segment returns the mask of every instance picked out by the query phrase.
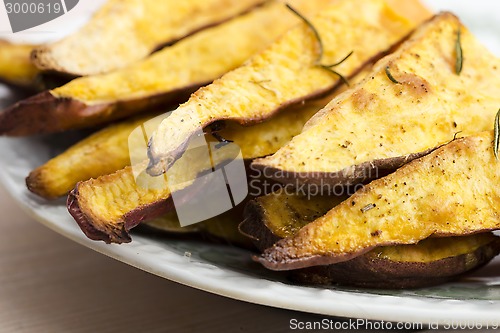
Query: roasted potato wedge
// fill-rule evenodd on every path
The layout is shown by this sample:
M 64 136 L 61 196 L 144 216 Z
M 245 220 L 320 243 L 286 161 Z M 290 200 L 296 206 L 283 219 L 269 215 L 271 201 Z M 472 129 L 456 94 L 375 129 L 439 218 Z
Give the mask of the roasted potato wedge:
M 254 54 L 271 43 L 299 20 L 288 11 L 283 3 L 274 1 L 220 25 L 200 32 L 156 53 L 145 60 L 109 74 L 80 78 L 54 90 L 44 92 L 12 106 L 0 115 L 0 134 L 15 136 L 20 136 L 58 132 L 72 129 L 89 127 L 126 117 L 153 107 L 186 100 L 191 92 L 197 88 L 216 79 L 225 73 L 237 67 Z M 314 14 L 326 5 L 337 0 L 317 0 L 313 1 L 291 0 L 305 13 Z
M 309 267 L 302 269 L 290 271 L 289 277 L 294 281 L 309 284 L 337 284 L 360 287 L 379 288 L 412 288 L 430 286 L 450 281 L 484 265 L 500 253 L 500 240 L 488 232 L 471 236 L 426 239 L 415 245 L 405 245 L 381 247 L 348 261 L 330 265 Z M 345 197 L 310 197 L 299 195 L 289 195 L 282 193 L 273 193 L 254 200 L 247 204 L 245 211 L 245 219 L 240 226 L 240 230 L 251 239 L 259 250 L 264 251 L 281 239 L 294 236 L 300 229 L 316 219 L 324 215 L 331 209 L 348 198 Z
M 422 26 L 395 53 L 388 56 L 375 65 L 373 71 L 362 83 L 335 99 L 307 123 L 303 132 L 272 156 L 254 161 L 253 168 L 266 169 L 266 174 L 283 183 L 313 184 L 325 187 L 359 183 L 382 176 L 408 162 L 425 154 L 438 145 L 452 140 L 457 133 L 469 134 L 491 129 L 492 120 L 500 104 L 500 59 L 491 54 L 452 14 L 444 13 Z M 457 74 L 455 67 L 458 60 L 456 51 L 457 31 L 461 31 L 461 45 L 466 55 L 461 73 Z
M 6 83 L 17 87 L 35 89 L 39 87 L 37 80 L 37 77 L 40 71 L 30 62 L 30 54 L 34 46 L 27 44 L 13 44 L 7 41 L 0 40 L 0 80 Z
M 160 47 L 174 42 L 206 27 L 218 24 L 265 2 L 264 0 L 209 0 L 205 1 L 191 0 L 176 1 L 172 0 L 161 1 L 151 0 L 109 0 L 81 30 L 60 41 L 50 44 L 37 47 L 32 54 L 33 61 L 40 69 L 59 72 L 75 76 L 95 75 L 112 71 L 141 60 Z
M 500 178 L 500 174 L 493 150 L 493 136 L 491 132 L 483 133 L 456 140 L 419 159 L 413 161 L 387 176 L 374 181 L 331 210 L 327 214 L 304 227 L 294 236 L 281 240 L 264 252 L 258 260 L 265 266 L 274 270 L 290 270 L 313 266 L 333 264 L 350 260 L 381 246 L 415 244 L 430 237 L 441 237 L 462 236 L 500 229 L 500 221 L 497 207 L 500 202 L 500 188 L 496 185 Z
M 382 56 L 385 51 L 407 34 L 427 16 L 415 17 L 417 12 L 408 13 L 399 11 L 382 0 L 339 0 L 323 8 L 320 14 L 311 17 L 311 21 L 320 36 L 322 44 L 310 25 L 304 23 L 288 32 L 273 44 L 241 67 L 225 75 L 220 79 L 194 93 L 188 102 L 180 106 L 175 113 L 161 124 L 151 140 L 149 152 L 150 159 L 149 174 L 158 175 L 164 172 L 182 155 L 194 133 L 216 121 L 231 119 L 245 125 L 250 125 L 263 121 L 288 105 L 295 104 L 327 93 L 343 82 L 339 75 L 324 67 L 340 61 L 353 50 L 352 56 L 336 66 L 335 70 L 347 77 L 351 77 L 367 63 Z
M 32 192 L 47 199 L 54 199 L 68 194 L 78 182 L 113 173 L 130 165 L 129 144 L 129 137 L 133 130 L 150 119 L 152 115 L 144 117 L 135 118 L 108 127 L 95 133 L 72 146 L 68 150 L 52 159 L 45 164 L 32 171 L 26 180 L 28 189 Z

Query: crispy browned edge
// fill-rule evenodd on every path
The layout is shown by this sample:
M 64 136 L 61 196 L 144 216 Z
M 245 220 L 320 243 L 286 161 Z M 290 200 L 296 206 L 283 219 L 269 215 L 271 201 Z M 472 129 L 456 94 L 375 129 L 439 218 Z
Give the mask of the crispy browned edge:
M 324 265 L 319 264 L 299 269 L 288 271 L 289 280 L 303 284 L 322 285 L 329 285 L 336 284 L 348 286 L 367 288 L 396 289 L 402 289 L 428 287 L 455 280 L 465 274 L 482 267 L 500 253 L 500 238 L 497 237 L 490 243 L 479 248 L 474 252 L 426 263 L 412 262 L 399 262 L 370 255 L 366 251 L 357 255 L 346 255 L 347 261 Z M 244 213 L 245 219 L 240 225 L 239 229 L 241 233 L 250 238 L 260 252 L 270 248 L 281 238 L 272 233 L 263 222 L 263 208 L 255 201 L 251 201 L 246 205 Z M 471 258 L 476 261 L 471 267 Z
M 317 171 L 305 172 L 296 172 L 288 171 L 260 164 L 258 159 L 252 164 L 252 167 L 263 172 L 272 179 L 284 184 L 313 184 L 321 187 L 330 188 L 338 186 L 351 186 L 367 182 L 387 175 L 406 164 L 414 160 L 429 154 L 440 147 L 434 147 L 418 153 L 414 153 L 403 156 L 382 159 L 378 159 L 366 162 L 334 172 L 321 172 Z
M 247 117 L 233 118 L 215 118 L 203 125 L 205 128 L 215 122 L 228 120 L 236 122 L 243 126 L 251 126 L 262 122 L 272 117 L 278 113 L 292 106 L 300 104 L 308 101 L 325 97 L 343 85 L 343 81 L 339 79 L 337 83 L 328 88 L 316 91 L 308 95 L 292 100 L 290 100 L 276 108 L 264 118 Z M 152 176 L 158 176 L 166 172 L 184 153 L 192 136 L 185 138 L 184 144 L 178 147 L 174 151 L 170 152 L 168 157 L 161 155 L 155 157 L 152 153 L 153 140 L 150 138 L 148 145 L 148 152 L 149 164 L 146 172 Z M 373 56 L 364 63 L 350 75 L 346 78 L 350 79 L 361 73 L 365 67 L 376 62 L 380 59 L 392 53 L 412 35 L 413 31 L 384 51 Z
M 263 6 L 263 5 L 270 0 L 262 0 L 261 2 L 243 11 L 236 15 L 217 21 L 207 24 L 191 31 L 182 37 L 177 39 L 172 39 L 164 42 L 158 45 L 151 50 L 150 55 L 166 47 L 171 46 L 178 42 L 195 34 L 203 30 L 220 25 L 233 19 L 236 17 L 242 16 L 250 12 L 259 7 Z M 40 69 L 49 73 L 57 75 L 69 76 L 75 78 L 82 76 L 81 74 L 68 72 L 62 69 L 56 64 L 51 61 L 47 63 L 41 62 L 40 59 L 47 59 L 44 57 L 39 57 L 39 55 L 44 53 L 48 51 L 49 47 L 43 45 L 33 49 L 30 56 L 32 63 Z
M 205 82 L 178 89 L 165 93 L 127 100 L 119 100 L 115 102 L 95 105 L 90 106 L 80 101 L 70 98 L 58 98 L 52 95 L 50 91 L 46 91 L 15 104 L 0 113 L 0 135 L 17 136 L 25 136 L 56 133 L 74 129 L 80 129 L 104 124 L 127 117 L 155 107 L 183 101 L 195 90 L 206 83 Z
M 169 212 L 173 207 L 173 202 L 171 197 L 151 203 L 145 206 L 139 207 L 129 212 L 123 216 L 123 220 L 116 224 L 116 228 L 108 228 L 105 230 L 98 229 L 88 216 L 82 210 L 78 201 L 79 194 L 78 189 L 79 183 L 74 190 L 69 193 L 67 200 L 67 207 L 69 212 L 84 233 L 89 239 L 97 241 L 103 241 L 109 244 L 114 243 L 127 243 L 131 242 L 129 231 L 145 220 L 161 216 Z
M 328 285 L 333 284 L 366 288 L 403 289 L 428 287 L 455 280 L 466 274 L 476 270 L 484 266 L 500 253 L 500 240 L 497 236 L 492 242 L 478 248 L 474 252 L 425 263 L 413 262 L 409 263 L 393 261 L 369 255 L 361 256 L 346 262 L 331 265 L 310 267 L 290 272 L 289 278 L 296 282 L 310 284 Z

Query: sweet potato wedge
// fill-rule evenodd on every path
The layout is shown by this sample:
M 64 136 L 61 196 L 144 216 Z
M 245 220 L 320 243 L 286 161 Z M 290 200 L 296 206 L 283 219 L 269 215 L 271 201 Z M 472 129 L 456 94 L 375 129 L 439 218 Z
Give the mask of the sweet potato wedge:
M 500 239 L 489 233 L 483 233 L 476 235 L 459 237 L 437 238 L 426 239 L 415 245 L 404 245 L 381 247 L 346 262 L 329 265 L 309 267 L 289 272 L 289 278 L 296 282 L 308 284 L 337 284 L 360 287 L 379 288 L 412 288 L 430 286 L 450 281 L 487 263 L 500 252 Z M 251 239 L 259 250 L 264 251 L 281 239 L 294 236 L 303 227 L 324 214 L 347 198 L 343 197 L 310 197 L 299 195 L 288 195 L 284 193 L 271 193 L 248 203 L 245 210 L 245 219 L 240 225 L 240 230 Z
M 54 199 L 68 194 L 78 182 L 113 173 L 130 165 L 129 144 L 129 137 L 133 130 L 148 120 L 153 116 L 145 116 L 125 121 L 108 127 L 95 133 L 72 146 L 67 150 L 31 172 L 26 181 L 28 189 L 32 192 L 47 199 Z
M 415 17 L 415 13 L 398 12 L 397 8 L 391 8 L 384 0 L 340 0 L 323 8 L 320 14 L 311 17 L 312 26 L 304 23 L 289 31 L 272 45 L 254 57 L 241 67 L 225 75 L 220 79 L 194 93 L 188 102 L 180 106 L 171 117 L 163 121 L 151 139 L 149 151 L 150 161 L 148 172 L 153 175 L 158 175 L 164 172 L 182 155 L 194 133 L 216 121 L 233 119 L 244 125 L 250 125 L 263 121 L 286 106 L 323 95 L 342 83 L 341 77 L 325 67 L 340 61 L 353 50 L 354 52 L 350 58 L 335 66 L 335 70 L 347 77 L 352 77 L 363 65 L 376 59 L 393 44 L 411 31 L 424 17 Z
M 0 134 L 19 136 L 57 132 L 77 128 L 82 128 L 108 122 L 112 120 L 125 117 L 159 105 L 165 105 L 174 101 L 178 102 L 185 101 L 196 88 L 213 81 L 225 73 L 237 67 L 250 57 L 272 42 L 300 20 L 288 11 L 283 3 L 273 1 L 246 14 L 215 27 L 207 29 L 183 40 L 176 44 L 154 54 L 145 60 L 108 74 L 79 78 L 61 87 L 40 94 L 13 106 L 0 115 Z M 312 1 L 292 0 L 291 2 L 306 13 L 315 13 L 326 5 L 337 0 L 320 0 Z
M 360 183 L 388 173 L 408 162 L 425 154 L 438 145 L 452 140 L 457 133 L 469 134 L 491 129 L 491 122 L 500 104 L 500 61 L 478 42 L 453 14 L 443 13 L 421 27 L 394 53 L 381 60 L 363 82 L 335 99 L 307 123 L 303 132 L 272 156 L 254 161 L 253 168 L 266 169 L 266 174 L 283 183 L 320 185 L 326 189 L 333 186 Z M 457 74 L 455 66 L 458 60 L 456 53 L 457 31 L 461 31 L 461 44 L 465 56 L 462 73 Z
M 29 190 L 34 193 L 46 199 L 54 199 L 68 194 L 78 182 L 113 173 L 130 165 L 129 137 L 133 130 L 152 118 L 152 116 L 143 116 L 124 121 L 99 131 L 71 147 L 66 151 L 31 172 L 26 181 Z M 217 132 L 221 137 L 239 143 L 244 159 L 251 159 L 268 155 L 274 153 L 294 136 L 300 132 L 304 124 L 333 98 L 333 94 L 323 99 L 313 101 L 303 106 L 297 106 L 289 112 L 280 114 L 268 121 L 252 127 L 243 127 L 235 123 L 226 123 L 222 129 Z
M 185 190 L 185 200 L 189 200 L 191 194 L 196 192 L 200 184 L 197 185 L 195 179 L 197 175 L 187 172 L 196 168 L 186 168 L 186 172 L 178 177 L 186 177 L 186 181 L 175 182 L 180 186 L 174 189 L 167 186 L 168 180 L 164 180 L 164 186 L 158 185 L 161 180 L 155 179 L 143 179 L 144 182 L 152 182 L 152 187 L 138 185 L 134 173 L 134 169 L 129 166 L 112 174 L 78 183 L 76 187 L 68 196 L 67 205 L 70 213 L 86 235 L 93 240 L 101 240 L 107 243 L 122 243 L 131 241 L 129 230 L 135 227 L 145 220 L 159 217 L 168 213 L 174 208 L 171 195 L 173 191 L 180 191 Z
M 333 264 L 350 260 L 381 246 L 415 244 L 430 237 L 441 237 L 462 236 L 500 229 L 500 221 L 497 207 L 500 202 L 500 190 L 497 185 L 500 178 L 500 174 L 493 150 L 493 136 L 491 132 L 484 132 L 479 134 L 456 140 L 419 159 L 413 161 L 387 176 L 371 183 L 331 210 L 327 214 L 304 227 L 294 236 L 281 240 L 264 252 L 258 260 L 265 266 L 274 270 L 290 270 L 313 266 Z
M 251 201 L 246 205 L 244 213 L 244 221 L 240 224 L 239 228 L 241 232 L 252 240 L 257 248 L 262 252 L 271 247 L 281 239 L 293 236 L 303 227 L 315 220 L 325 215 L 327 212 L 347 198 L 345 197 L 323 196 L 308 197 L 300 195 L 291 195 L 284 193 L 274 192 Z
M 17 87 L 34 89 L 38 88 L 37 77 L 40 71 L 30 62 L 30 54 L 34 46 L 27 44 L 13 44 L 7 41 L 0 40 L 0 81 Z
M 109 0 L 83 28 L 74 34 L 60 41 L 36 48 L 32 55 L 33 62 L 44 71 L 50 70 L 75 76 L 84 76 L 105 73 L 118 69 L 142 59 L 160 47 L 174 42 L 206 27 L 218 24 L 263 3 L 265 0 L 209 0 L 205 1 L 191 0 L 178 1 L 172 0 L 161 1 L 151 0 Z
M 78 160 L 86 160 L 86 155 L 74 156 L 73 153 L 79 154 L 83 150 L 92 151 L 95 159 L 106 159 L 99 154 L 107 154 L 107 149 L 98 149 L 94 151 L 82 143 L 78 149 L 70 149 L 68 154 L 57 159 L 57 164 L 67 166 L 68 170 L 72 170 L 72 180 L 64 180 L 68 184 L 78 178 L 82 181 L 70 195 L 68 202 L 68 208 L 86 234 L 92 239 L 118 243 L 130 241 L 129 230 L 142 222 L 158 217 L 166 210 L 172 209 L 165 203 L 170 203 L 171 191 L 165 188 L 163 192 L 150 193 L 139 188 L 134 181 L 133 169 L 129 167 L 118 171 L 113 175 L 100 177 L 96 180 L 85 181 L 88 175 L 79 174 L 78 164 L 74 162 L 72 167 L 65 159 Z M 324 98 L 308 102 L 303 105 L 290 106 L 290 110 L 276 115 L 264 122 L 251 127 L 244 127 L 234 122 L 227 122 L 216 133 L 217 139 L 210 130 L 206 135 L 207 141 L 211 142 L 222 139 L 231 141 L 240 148 L 243 159 L 247 161 L 274 153 L 294 136 L 299 133 L 307 120 L 330 101 L 336 94 L 341 93 L 343 89 L 339 89 Z M 115 184 L 120 183 L 127 196 L 133 197 L 135 201 L 128 203 L 119 198 L 111 199 L 103 197 L 106 192 L 96 188 L 112 188 Z M 50 181 L 50 177 L 45 178 L 41 177 L 42 181 L 31 186 L 39 194 L 44 195 L 43 191 L 36 188 L 56 188 L 58 184 L 43 183 L 44 179 Z M 129 158 L 130 153 L 123 144 L 115 147 L 114 153 L 122 160 Z M 353 82 L 359 82 L 371 66 L 366 66 L 358 75 L 353 78 Z M 118 212 L 112 216 L 106 214 L 106 204 L 111 204 L 118 207 L 108 209 Z M 46 174 L 52 167 L 49 161 L 49 165 L 40 167 Z M 36 171 L 32 177 L 34 182 L 40 180 L 34 177 L 42 172 Z M 123 195 L 117 192 L 108 195 L 111 197 Z M 111 129 L 105 131 L 101 138 L 106 138 L 106 133 L 110 133 Z M 101 142 L 99 146 L 112 146 L 105 142 Z M 82 194 L 79 188 L 87 188 L 86 193 Z M 128 136 L 130 130 L 129 126 L 124 126 Z M 119 237 L 114 232 L 115 228 L 120 230 Z M 189 168 L 186 179 L 193 175 L 188 173 L 193 171 Z M 124 133 L 119 132 L 114 135 L 123 137 Z M 100 192 L 94 196 L 94 190 Z M 139 215 L 139 220 L 132 222 Z
M 70 149 L 67 154 L 56 159 L 55 165 L 68 166 L 67 174 L 71 174 L 71 178 L 63 181 L 68 185 L 76 179 L 82 180 L 72 192 L 68 201 L 68 208 L 75 219 L 89 238 L 109 242 L 121 243 L 130 241 L 129 230 L 142 222 L 162 215 L 172 208 L 170 204 L 171 190 L 166 188 L 148 190 L 137 185 L 132 168 L 127 167 L 113 174 L 86 181 L 89 174 L 79 174 L 78 165 L 73 161 L 87 159 L 79 152 L 91 150 L 95 157 L 101 159 L 106 158 L 100 154 L 107 154 L 107 150 L 101 149 L 94 150 L 89 145 L 90 140 Z M 228 123 L 225 128 L 217 132 L 219 136 L 232 141 L 240 147 L 244 159 L 249 160 L 275 152 L 292 137 L 299 132 L 307 119 L 324 106 L 328 101 L 324 99 L 308 103 L 304 106 L 295 107 L 295 111 L 282 114 L 264 123 L 251 127 L 242 128 L 241 125 Z M 55 189 L 61 193 L 56 182 L 50 178 L 55 177 L 53 163 L 49 162 L 46 166 L 42 166 L 41 170 L 35 171 L 28 183 L 39 194 L 46 196 L 48 191 L 54 194 Z M 117 159 L 130 162 L 129 149 L 125 145 L 126 139 L 116 149 L 113 153 L 118 155 Z M 194 179 L 198 172 L 191 167 L 187 167 L 183 176 L 185 180 Z M 122 124 L 122 129 L 115 137 L 124 137 L 122 132 L 125 127 L 127 135 L 130 134 L 130 127 Z M 107 133 L 111 133 L 112 130 L 104 130 L 104 134 L 95 135 L 106 140 Z M 105 140 L 101 142 L 100 146 L 112 146 L 113 139 L 109 143 Z M 211 135 L 207 132 L 207 141 L 214 141 Z M 52 176 L 44 177 L 40 176 L 48 173 Z M 197 161 L 190 153 L 190 158 Z M 187 187 L 193 183 L 188 182 Z
M 500 253 L 500 239 L 489 232 L 475 235 L 456 237 L 426 239 L 415 245 L 405 245 L 384 247 L 348 261 L 331 265 L 310 267 L 290 272 L 290 279 L 300 283 L 325 285 L 336 284 L 366 288 L 393 289 L 403 289 L 428 287 L 452 281 L 461 277 L 484 266 Z

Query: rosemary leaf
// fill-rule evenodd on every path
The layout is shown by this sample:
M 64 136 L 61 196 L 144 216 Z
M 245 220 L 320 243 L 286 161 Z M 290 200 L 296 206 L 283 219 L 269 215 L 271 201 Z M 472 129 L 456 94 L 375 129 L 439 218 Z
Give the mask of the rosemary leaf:
M 351 51 L 350 53 L 341 60 L 336 63 L 335 63 L 331 65 L 325 65 L 325 67 L 329 67 L 330 68 L 338 66 L 345 62 L 345 61 L 351 57 L 354 52 L 355 51 Z
M 495 119 L 494 130 L 494 155 L 497 161 L 499 160 L 498 154 L 499 155 L 500 135 L 500 108 L 496 115 Z
M 318 31 L 315 27 L 310 20 L 309 20 L 295 9 L 289 4 L 286 4 L 286 7 L 291 11 L 298 17 L 311 29 L 314 34 L 319 46 L 319 50 L 316 63 L 320 63 L 322 58 L 323 58 L 324 49 L 322 40 L 320 35 Z
M 317 66 L 327 70 L 336 75 L 348 86 L 350 86 L 349 82 L 343 75 L 336 71 L 331 68 L 341 64 L 347 60 L 355 51 L 351 51 L 348 55 L 338 62 L 332 65 L 322 65 L 321 63 L 324 53 L 324 45 L 321 37 L 318 31 L 315 27 L 310 20 L 309 20 L 295 9 L 289 4 L 286 4 L 286 7 L 304 22 L 313 32 L 318 43 L 319 49 L 318 55 L 315 64 Z
M 390 69 L 390 68 L 388 65 L 385 69 L 385 72 L 387 76 L 393 83 L 397 84 L 401 84 L 398 80 L 394 78 L 395 77 L 391 74 Z
M 461 30 L 459 27 L 457 34 L 455 50 L 456 48 L 456 59 L 455 70 L 457 75 L 460 75 L 462 71 L 463 67 L 463 50 L 461 42 Z
M 345 83 L 349 88 L 350 86 L 350 84 L 348 80 L 341 74 L 330 67 L 329 66 L 321 65 L 317 65 L 320 67 L 327 70 L 332 73 L 338 76 L 344 84 Z

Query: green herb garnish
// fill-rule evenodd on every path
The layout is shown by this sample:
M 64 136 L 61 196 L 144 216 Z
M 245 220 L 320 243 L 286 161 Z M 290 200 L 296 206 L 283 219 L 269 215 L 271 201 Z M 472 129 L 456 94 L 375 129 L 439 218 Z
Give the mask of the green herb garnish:
M 456 59 L 455 70 L 457 75 L 460 75 L 462 71 L 463 67 L 463 50 L 461 42 L 461 29 L 459 28 L 457 32 L 456 45 L 455 44 L 456 54 Z
M 394 77 L 390 71 L 390 67 L 386 65 L 385 72 L 387 76 L 393 83 L 397 84 L 401 84 L 401 82 L 400 82 L 396 79 Z
M 500 108 L 496 115 L 495 119 L 494 130 L 494 155 L 497 161 L 499 160 L 498 154 L 499 155 L 500 135 Z
M 351 51 L 350 53 L 341 60 L 336 63 L 335 63 L 331 65 L 326 65 L 325 67 L 331 68 L 334 67 L 341 65 L 343 63 L 353 55 L 354 51 Z
M 348 80 L 341 74 L 330 67 L 325 65 L 316 65 L 318 66 L 326 70 L 327 70 L 336 75 L 348 86 L 350 86 L 350 84 Z
M 325 65 L 321 64 L 324 53 L 324 45 L 321 36 L 316 28 L 309 19 L 308 19 L 295 9 L 289 4 L 286 4 L 286 7 L 291 11 L 298 17 L 310 28 L 314 35 L 318 43 L 318 48 L 319 50 L 315 64 L 317 66 L 327 70 L 336 75 L 349 87 L 349 81 L 341 74 L 332 68 L 341 64 L 347 60 L 355 51 L 352 51 L 340 61 L 334 64 L 330 65 Z

